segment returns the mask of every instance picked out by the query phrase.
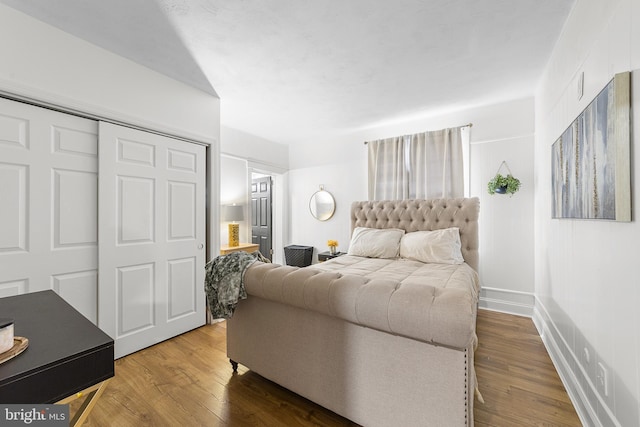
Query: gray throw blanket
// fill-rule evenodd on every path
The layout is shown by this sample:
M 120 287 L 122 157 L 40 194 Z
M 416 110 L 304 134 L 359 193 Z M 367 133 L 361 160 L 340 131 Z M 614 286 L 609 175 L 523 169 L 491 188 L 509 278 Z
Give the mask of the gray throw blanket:
M 271 262 L 258 251 L 251 253 L 241 251 L 239 252 L 233 252 L 227 255 L 220 255 L 205 265 L 205 290 L 211 314 L 214 319 L 224 318 L 226 319 L 231 317 L 239 300 L 248 298 L 247 297 L 243 281 L 244 272 L 251 264 L 257 260 L 265 262 Z

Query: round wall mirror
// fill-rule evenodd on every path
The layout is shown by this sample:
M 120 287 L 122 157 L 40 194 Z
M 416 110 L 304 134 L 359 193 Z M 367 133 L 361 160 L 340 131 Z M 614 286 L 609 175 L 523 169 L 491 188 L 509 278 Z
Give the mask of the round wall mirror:
M 309 202 L 309 208 L 312 215 L 317 219 L 321 221 L 325 221 L 331 218 L 335 211 L 335 201 L 332 194 L 322 189 L 313 194 Z

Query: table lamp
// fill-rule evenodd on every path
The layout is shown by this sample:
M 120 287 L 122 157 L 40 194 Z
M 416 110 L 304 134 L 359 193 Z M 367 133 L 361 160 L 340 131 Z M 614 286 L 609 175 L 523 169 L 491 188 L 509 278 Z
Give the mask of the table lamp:
M 229 236 L 228 245 L 230 247 L 235 247 L 239 246 L 239 224 L 236 222 L 244 220 L 244 212 L 242 206 L 233 204 L 225 206 L 223 220 L 229 222 L 228 227 L 228 232 Z

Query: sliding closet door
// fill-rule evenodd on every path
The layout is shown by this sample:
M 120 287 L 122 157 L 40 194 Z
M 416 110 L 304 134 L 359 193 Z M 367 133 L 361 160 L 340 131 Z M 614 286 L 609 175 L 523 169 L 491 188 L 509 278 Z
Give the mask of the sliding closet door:
M 0 297 L 52 289 L 93 322 L 97 322 L 97 233 L 98 149 L 97 122 L 10 100 L 0 98 Z
M 204 281 L 205 245 L 205 147 L 108 123 L 99 122 L 99 261 L 100 265 L 99 288 L 99 326 L 115 339 L 115 352 L 117 358 L 154 344 L 204 324 L 205 320 Z

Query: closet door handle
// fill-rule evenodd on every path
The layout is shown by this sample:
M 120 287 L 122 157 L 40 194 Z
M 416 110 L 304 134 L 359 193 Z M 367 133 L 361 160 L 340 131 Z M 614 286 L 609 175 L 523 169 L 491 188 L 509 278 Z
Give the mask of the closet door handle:
M 201 250 L 205 247 L 204 246 L 202 243 L 198 245 L 198 249 Z

